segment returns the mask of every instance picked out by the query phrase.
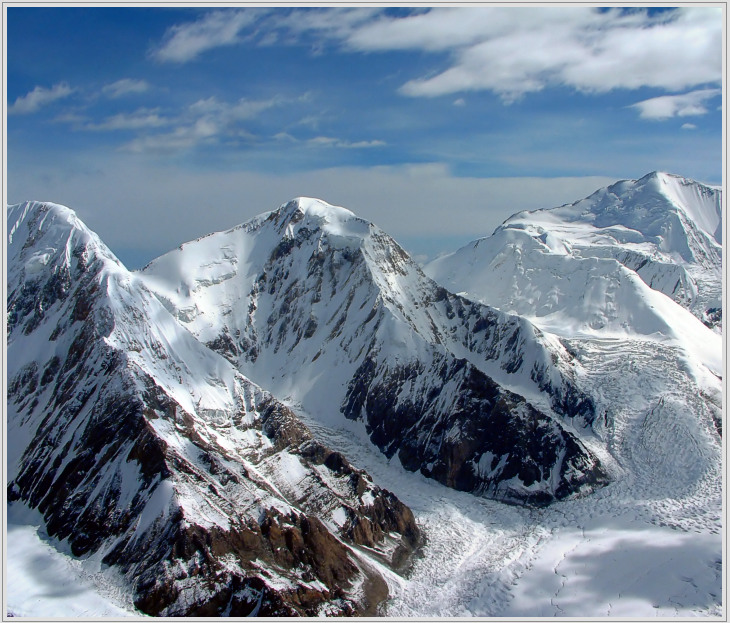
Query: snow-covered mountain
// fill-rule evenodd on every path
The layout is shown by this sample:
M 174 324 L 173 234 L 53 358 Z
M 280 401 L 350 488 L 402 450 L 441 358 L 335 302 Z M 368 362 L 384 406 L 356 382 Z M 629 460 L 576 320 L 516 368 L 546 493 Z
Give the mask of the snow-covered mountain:
M 576 357 L 586 372 L 582 388 L 591 396 L 598 414 L 591 426 L 624 473 L 651 473 L 647 480 L 662 482 L 663 495 L 691 490 L 717 469 L 722 417 L 722 204 L 721 191 L 678 176 L 654 172 L 638 180 L 618 182 L 572 204 L 555 208 L 515 214 L 493 233 L 427 265 L 424 271 L 452 291 L 507 312 L 520 314 L 557 339 Z
M 466 601 L 468 613 L 489 616 L 695 616 L 722 613 L 720 592 L 723 477 L 722 422 L 723 415 L 722 268 L 722 192 L 676 175 L 653 173 L 638 180 L 619 182 L 571 205 L 516 214 L 490 235 L 426 266 L 425 272 L 453 291 L 506 312 L 521 314 L 562 343 L 586 371 L 580 387 L 592 398 L 597 415 L 591 426 L 596 442 L 589 446 L 600 455 L 613 483 L 588 498 L 560 503 L 543 515 L 540 527 L 555 526 L 545 546 L 524 572 L 518 564 L 497 562 L 498 578 L 506 576 L 512 598 L 493 597 L 487 581 L 470 583 L 466 573 L 454 581 L 467 582 L 469 594 L 486 596 L 457 602 L 454 609 Z M 490 564 L 467 554 L 460 564 L 491 569 Z M 710 592 L 696 601 L 690 594 L 694 589 Z M 689 546 L 669 545 L 669 534 Z M 661 551 L 671 562 L 659 564 L 655 556 Z M 676 572 L 661 571 L 676 565 Z
M 401 463 L 449 486 L 507 500 L 545 502 L 590 489 L 607 481 L 599 462 L 564 421 L 590 423 L 595 415 L 591 399 L 580 388 L 581 369 L 559 341 L 544 334 L 528 321 L 455 296 L 426 277 L 396 242 L 374 225 L 341 208 L 303 197 L 231 230 L 207 236 L 160 257 L 142 270 L 140 277 L 190 333 L 232 362 L 240 371 L 273 394 L 296 404 L 320 422 L 339 423 L 345 418 L 353 421 L 353 430 L 375 443 L 388 457 L 397 456 Z
M 26 203 L 8 209 L 8 499 L 41 510 L 50 536 L 67 541 L 74 556 L 91 556 L 122 571 L 139 611 L 155 615 L 336 614 L 371 613 L 388 592 L 375 564 L 398 565 L 419 541 L 411 511 L 340 454 L 319 443 L 291 410 L 238 372 L 226 359 L 202 344 L 169 314 L 139 276 L 127 271 L 97 237 L 68 209 L 54 204 Z
M 53 542 L 102 575 L 107 572 L 140 612 L 162 615 L 230 615 L 567 616 L 719 614 L 721 581 L 722 421 L 721 197 L 719 191 L 676 176 L 657 173 L 611 186 L 569 206 L 514 215 L 494 233 L 421 270 L 386 233 L 346 209 L 302 197 L 225 232 L 208 235 L 165 254 L 139 272 L 129 272 L 68 207 L 34 202 L 8 207 L 8 496 L 14 520 L 35 508 Z
M 618 334 L 668 332 L 689 322 L 653 293 L 663 293 L 719 333 L 722 325 L 722 236 L 721 191 L 675 175 L 654 172 L 638 180 L 618 182 L 568 206 L 514 214 L 489 237 L 477 240 L 450 255 L 434 260 L 425 271 L 444 285 L 504 310 L 527 316 L 542 327 L 562 335 L 601 332 Z

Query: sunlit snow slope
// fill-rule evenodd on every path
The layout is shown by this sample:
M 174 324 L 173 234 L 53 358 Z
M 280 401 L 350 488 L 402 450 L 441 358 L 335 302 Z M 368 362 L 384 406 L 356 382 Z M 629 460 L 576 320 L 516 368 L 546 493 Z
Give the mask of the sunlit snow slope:
M 471 243 L 452 254 L 433 261 L 425 269 L 427 273 L 448 288 L 508 312 L 523 315 L 548 332 L 564 337 L 610 337 L 621 339 L 634 336 L 680 346 L 687 353 L 698 377 L 721 374 L 722 283 L 721 192 L 693 181 L 665 173 L 652 173 L 636 181 L 623 181 L 600 190 L 584 200 L 558 208 L 519 213 L 510 218 L 490 236 Z

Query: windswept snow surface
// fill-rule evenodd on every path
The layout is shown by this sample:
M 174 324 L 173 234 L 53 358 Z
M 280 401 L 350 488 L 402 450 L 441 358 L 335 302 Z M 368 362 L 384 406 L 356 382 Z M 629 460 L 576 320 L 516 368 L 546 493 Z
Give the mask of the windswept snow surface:
M 47 619 L 56 617 L 79 618 L 100 618 L 138 617 L 143 616 L 133 606 L 123 582 L 109 568 L 102 570 L 100 563 L 92 559 L 81 560 L 70 555 L 63 544 L 45 534 L 43 517 L 37 512 L 13 503 L 7 515 L 7 563 L 5 569 L 7 605 L 6 616 Z

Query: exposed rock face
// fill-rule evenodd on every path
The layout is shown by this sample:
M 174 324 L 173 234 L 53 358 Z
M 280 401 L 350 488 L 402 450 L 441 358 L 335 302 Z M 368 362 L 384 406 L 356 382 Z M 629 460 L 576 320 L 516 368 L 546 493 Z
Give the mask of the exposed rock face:
M 344 412 L 346 416 L 356 418 L 364 414 L 372 440 L 389 457 L 397 455 L 403 467 L 421 473 L 455 489 L 488 495 L 508 502 L 543 504 L 569 495 L 577 490 L 585 490 L 607 483 L 607 476 L 597 461 L 592 461 L 590 455 L 578 440 L 559 426 L 556 421 L 533 407 L 521 397 L 505 390 L 468 362 L 443 358 L 428 371 L 412 365 L 393 369 L 369 359 L 364 362 L 349 387 Z M 402 400 L 403 387 L 419 382 L 420 390 L 414 400 Z M 554 481 L 560 475 L 558 486 L 552 489 L 549 484 Z
M 410 552 L 420 536 L 411 512 L 390 493 L 375 486 L 369 476 L 315 440 L 292 411 L 237 372 L 227 361 L 193 338 L 67 209 L 49 204 L 24 204 L 8 211 L 11 230 L 8 309 L 9 393 L 8 399 L 9 469 L 8 498 L 41 510 L 50 536 L 67 539 L 75 556 L 98 552 L 105 564 L 116 565 L 129 580 L 136 607 L 148 615 L 174 616 L 359 614 L 376 608 L 356 586 L 385 585 L 360 559 L 358 545 Z

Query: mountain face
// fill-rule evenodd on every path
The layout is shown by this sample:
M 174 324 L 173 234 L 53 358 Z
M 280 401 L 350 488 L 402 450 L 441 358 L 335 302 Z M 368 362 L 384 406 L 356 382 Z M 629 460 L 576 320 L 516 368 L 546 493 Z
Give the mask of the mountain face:
M 238 372 L 227 360 L 198 341 L 172 317 L 138 276 L 127 271 L 70 210 L 53 204 L 25 203 L 8 209 L 8 499 L 40 509 L 50 535 L 68 541 L 74 556 L 91 555 L 122 570 L 140 612 L 161 616 L 354 614 L 372 612 L 388 591 L 372 560 L 390 567 L 400 564 L 418 543 L 419 533 L 410 510 L 342 456 L 318 442 L 290 409 Z
M 543 503 L 593 488 L 607 481 L 598 459 L 564 423 L 566 418 L 586 426 L 596 417 L 592 402 L 579 386 L 581 370 L 559 341 L 546 335 L 529 322 L 457 296 L 430 280 L 397 244 L 381 230 L 348 211 L 314 199 L 300 198 L 231 230 L 201 238 L 155 260 L 139 275 L 174 317 L 200 341 L 224 357 L 250 379 L 326 423 L 341 424 L 346 417 L 389 457 L 397 456 L 402 465 L 455 488 L 517 502 Z
M 397 594 L 407 564 L 433 578 L 454 560 L 448 538 L 465 539 L 473 522 L 443 536 L 419 513 L 420 530 L 410 509 L 344 456 L 372 456 L 360 444 L 374 444 L 388 459 L 454 489 L 521 505 L 554 505 L 537 511 L 476 500 L 462 515 L 471 522 L 475 509 L 490 537 L 469 544 L 502 560 L 479 568 L 459 558 L 464 574 L 483 567 L 482 590 L 501 592 L 501 580 L 521 575 L 527 524 L 513 531 L 508 549 L 499 544 L 514 521 L 549 520 L 538 533 L 566 528 L 573 553 L 579 521 L 588 521 L 584 546 L 629 509 L 680 531 L 713 522 L 721 499 L 722 417 L 721 199 L 719 191 L 679 177 L 656 173 L 635 181 L 620 182 L 568 206 L 514 215 L 491 235 L 421 269 L 388 235 L 347 210 L 302 197 L 225 232 L 211 234 L 160 257 L 140 272 L 129 272 L 71 210 L 55 204 L 32 202 L 8 207 L 7 396 L 8 501 L 40 510 L 49 535 L 65 541 L 72 553 L 117 569 L 140 612 L 162 616 L 231 616 L 372 615 L 390 592 Z M 432 504 L 394 486 L 417 511 Z M 369 464 L 382 480 L 393 468 L 384 461 Z M 422 567 L 432 538 L 437 562 Z M 329 431 L 330 449 L 311 433 Z M 426 540 L 425 558 L 412 558 Z

